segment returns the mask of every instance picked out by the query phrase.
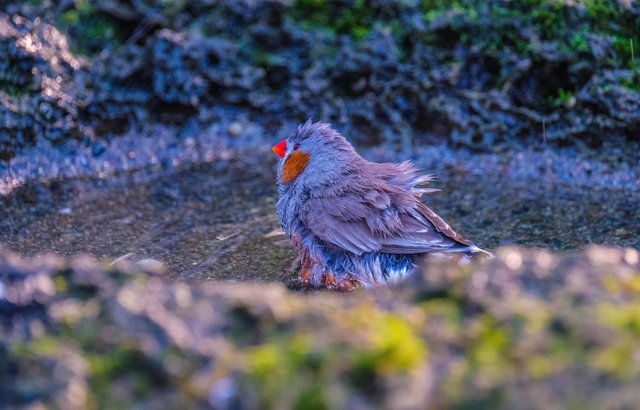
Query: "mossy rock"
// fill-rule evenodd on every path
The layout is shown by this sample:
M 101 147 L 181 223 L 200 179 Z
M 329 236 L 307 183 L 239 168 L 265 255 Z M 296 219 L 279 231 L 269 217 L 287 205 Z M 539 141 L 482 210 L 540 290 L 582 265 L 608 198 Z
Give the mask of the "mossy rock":
M 54 256 L 24 261 L 5 251 L 0 252 L 0 335 L 1 377 L 10 406 L 37 403 L 62 407 L 71 402 L 90 409 L 107 402 L 120 406 L 213 406 L 221 408 L 337 408 L 357 402 L 372 408 L 512 408 L 527 401 L 527 408 L 569 407 L 594 408 L 625 408 L 638 402 L 638 366 L 640 255 L 636 250 L 594 247 L 571 256 L 506 247 L 497 250 L 496 258 L 463 266 L 443 260 L 429 260 L 422 272 L 393 287 L 339 294 L 324 291 L 312 293 L 291 292 L 280 284 L 199 284 L 171 283 L 159 276 L 143 272 L 138 265 L 121 262 L 105 271 L 104 265 L 83 258 L 68 262 Z

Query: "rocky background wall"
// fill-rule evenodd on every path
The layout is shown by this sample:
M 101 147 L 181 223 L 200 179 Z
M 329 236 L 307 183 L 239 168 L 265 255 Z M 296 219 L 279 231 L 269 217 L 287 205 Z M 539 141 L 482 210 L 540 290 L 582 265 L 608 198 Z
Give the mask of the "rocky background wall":
M 156 122 L 199 128 L 240 111 L 272 131 L 286 120 L 301 121 L 310 116 L 335 122 L 361 145 L 383 145 L 403 150 L 435 140 L 481 150 L 540 144 L 543 140 L 558 146 L 574 145 L 596 147 L 640 140 L 640 5 L 635 1 L 585 1 L 528 0 L 524 1 L 352 0 L 326 1 L 320 0 L 72 1 L 45 1 L 5 2 L 0 17 L 0 158 L 8 160 L 21 148 L 45 139 L 60 147 L 70 137 L 91 143 L 133 128 L 141 130 Z

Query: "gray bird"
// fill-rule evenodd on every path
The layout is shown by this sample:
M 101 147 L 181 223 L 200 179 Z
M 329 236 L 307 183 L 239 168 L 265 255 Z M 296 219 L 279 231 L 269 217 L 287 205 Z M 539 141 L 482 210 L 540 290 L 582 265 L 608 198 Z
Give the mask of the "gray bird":
M 438 190 L 423 187 L 434 179 L 431 175 L 423 175 L 409 162 L 395 163 L 374 163 L 362 158 L 342 135 L 328 124 L 309 120 L 298 128 L 294 135 L 274 146 L 272 150 L 281 157 L 278 167 L 278 188 L 280 197 L 277 203 L 277 213 L 283 228 L 299 252 L 301 260 L 300 280 L 304 283 L 345 290 L 393 281 L 408 275 L 414 270 L 417 259 L 430 253 L 457 253 L 469 256 L 485 252 L 457 233 L 436 214 L 419 200 L 422 194 Z

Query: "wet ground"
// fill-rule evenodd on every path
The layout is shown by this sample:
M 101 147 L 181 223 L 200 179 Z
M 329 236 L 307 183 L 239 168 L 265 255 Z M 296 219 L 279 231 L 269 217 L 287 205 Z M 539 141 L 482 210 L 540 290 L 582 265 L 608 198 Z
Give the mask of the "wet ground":
M 277 195 L 275 185 L 275 161 L 269 158 L 264 165 L 226 161 L 200 164 L 173 171 L 142 172 L 104 180 L 83 178 L 44 183 L 30 182 L 1 200 L 0 244 L 23 255 L 33 255 L 50 252 L 65 256 L 87 253 L 98 258 L 139 260 L 151 258 L 165 263 L 170 278 L 198 281 L 220 280 L 225 281 L 289 281 L 294 251 L 282 242 L 283 237 L 270 234 L 279 227 L 274 209 Z M 640 248 L 638 232 L 640 193 L 633 190 L 617 190 L 576 187 L 548 179 L 515 179 L 501 174 L 480 176 L 452 168 L 437 171 L 441 179 L 433 185 L 444 190 L 424 197 L 424 201 L 452 225 L 480 246 L 489 249 L 509 244 L 565 250 L 579 249 L 588 244 L 603 244 Z

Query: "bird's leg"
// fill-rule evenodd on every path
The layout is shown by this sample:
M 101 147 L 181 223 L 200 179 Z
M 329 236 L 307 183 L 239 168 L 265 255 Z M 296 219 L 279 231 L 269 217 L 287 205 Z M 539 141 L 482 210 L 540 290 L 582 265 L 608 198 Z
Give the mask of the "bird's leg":
M 364 286 L 362 282 L 354 276 L 350 274 L 340 277 L 336 278 L 334 274 L 331 270 L 327 270 L 324 275 L 322 279 L 322 284 L 329 289 L 334 289 L 342 291 L 351 291 L 357 288 Z
M 322 278 L 322 285 L 330 289 L 331 289 L 335 288 L 336 282 L 335 276 L 331 270 L 327 270 L 324 274 Z
M 301 284 L 308 285 L 319 286 L 325 269 L 325 265 L 320 253 L 310 244 L 304 245 L 300 235 L 296 235 L 292 237 L 295 248 L 296 247 L 299 252 L 301 265 L 299 273 L 299 280 Z
M 314 265 L 313 260 L 307 251 L 303 248 L 302 243 L 299 236 L 294 237 L 294 244 L 298 249 L 300 253 L 301 265 L 301 269 L 299 273 L 299 280 L 301 283 L 306 285 L 311 283 L 313 277 L 312 270 Z
M 343 291 L 350 291 L 354 290 L 358 288 L 364 287 L 364 284 L 357 278 L 351 274 L 347 274 L 346 276 L 338 279 L 337 284 L 337 289 Z
M 308 256 L 304 255 L 302 257 L 302 265 L 301 270 L 299 274 L 299 279 L 301 283 L 305 284 L 309 284 L 312 279 L 312 270 L 313 264 L 311 260 Z

